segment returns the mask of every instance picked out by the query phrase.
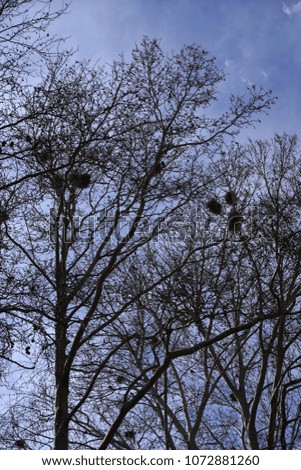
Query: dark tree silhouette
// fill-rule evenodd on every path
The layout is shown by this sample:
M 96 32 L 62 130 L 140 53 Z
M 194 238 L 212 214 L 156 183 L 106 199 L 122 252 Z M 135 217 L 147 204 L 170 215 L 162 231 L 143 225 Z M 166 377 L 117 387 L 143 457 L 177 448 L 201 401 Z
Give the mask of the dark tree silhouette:
M 181 239 L 177 243 L 171 235 L 193 204 L 199 204 L 212 188 L 216 175 L 206 174 L 204 158 L 221 149 L 229 135 L 235 136 L 241 128 L 255 121 L 258 112 L 269 107 L 273 101 L 270 93 L 253 87 L 245 97 L 232 97 L 230 109 L 220 116 L 209 118 L 204 112 L 216 97 L 217 86 L 225 78 L 207 52 L 196 46 L 186 46 L 177 53 L 165 56 L 158 41 L 145 38 L 134 49 L 129 64 L 123 59 L 114 62 L 110 68 L 90 69 L 87 63 L 68 64 L 63 56 L 49 65 L 47 76 L 23 98 L 22 106 L 30 117 L 7 129 L 6 140 L 15 144 L 8 152 L 10 172 L 20 183 L 4 190 L 9 217 L 3 228 L 3 249 L 10 257 L 3 257 L 1 286 L 8 286 L 13 264 L 16 278 L 2 305 L 8 321 L 19 321 L 23 335 L 16 339 L 19 349 L 17 367 L 26 368 L 16 396 L 24 395 L 21 414 L 18 400 L 7 411 L 12 420 L 3 427 L 2 441 L 7 448 L 22 438 L 29 448 L 49 447 L 56 449 L 81 448 L 127 448 L 138 444 L 139 431 L 130 420 L 131 413 L 140 411 L 149 394 L 164 380 L 167 389 L 169 369 L 175 373 L 174 364 L 177 359 L 200 354 L 210 346 L 263 321 L 261 313 L 238 324 L 225 324 L 223 331 L 211 330 L 204 339 L 194 334 L 189 342 L 180 341 L 176 333 L 186 331 L 196 321 L 182 306 L 182 300 L 172 303 L 173 296 L 186 297 L 186 284 L 180 275 L 194 255 L 218 243 L 204 240 L 186 247 L 181 258 Z M 167 445 L 171 448 L 173 439 L 168 426 L 168 394 L 165 394 L 163 420 Z M 154 313 L 144 305 L 153 292 L 155 296 Z M 168 283 L 173 280 L 178 283 L 177 293 Z M 132 366 L 133 353 L 138 363 Z

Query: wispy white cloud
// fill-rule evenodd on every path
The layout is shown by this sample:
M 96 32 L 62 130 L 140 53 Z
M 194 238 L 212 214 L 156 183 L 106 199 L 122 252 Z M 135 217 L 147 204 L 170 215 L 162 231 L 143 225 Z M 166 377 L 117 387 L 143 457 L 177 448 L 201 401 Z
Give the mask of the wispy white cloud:
M 236 61 L 227 58 L 224 63 L 225 67 L 229 68 L 234 66 L 235 62 Z
M 301 1 L 298 1 L 293 4 L 294 5 L 289 6 L 285 3 L 283 1 L 282 6 L 283 12 L 289 16 L 293 16 L 292 15 L 297 13 L 301 13 Z
M 240 78 L 243 83 L 250 87 L 254 85 L 254 82 L 252 81 L 248 78 L 242 75 L 242 73 L 240 70 Z
M 260 71 L 266 81 L 268 78 L 268 74 L 264 71 L 266 70 L 262 70 Z

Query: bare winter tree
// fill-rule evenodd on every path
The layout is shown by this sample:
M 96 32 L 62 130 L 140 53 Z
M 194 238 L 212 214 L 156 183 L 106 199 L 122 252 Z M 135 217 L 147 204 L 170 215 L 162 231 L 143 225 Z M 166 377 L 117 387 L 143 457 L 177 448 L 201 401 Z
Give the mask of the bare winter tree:
M 213 182 L 204 170 L 205 157 L 222 150 L 224 139 L 236 135 L 240 128 L 253 122 L 258 112 L 269 107 L 273 101 L 269 93 L 251 87 L 246 97 L 231 97 L 230 109 L 219 117 L 208 118 L 204 112 L 216 98 L 217 86 L 224 77 L 206 51 L 196 46 L 188 46 L 169 56 L 164 54 L 158 41 L 146 38 L 134 49 L 129 64 L 122 58 L 109 68 L 90 70 L 88 64 L 69 65 L 63 59 L 49 66 L 48 74 L 32 93 L 28 92 L 22 106 L 32 118 L 11 129 L 11 140 L 16 142 L 12 164 L 21 175 L 31 173 L 38 175 L 34 180 L 23 179 L 7 204 L 3 233 L 5 249 L 12 253 L 15 269 L 14 288 L 10 294 L 7 316 L 23 323 L 27 337 L 20 340 L 11 357 L 28 368 L 20 383 L 15 384 L 17 401 L 11 403 L 6 413 L 12 417 L 2 436 L 3 446 L 10 448 L 22 439 L 28 448 L 48 447 L 57 449 L 80 448 L 131 448 L 137 436 L 128 418 L 135 409 L 140 410 L 148 393 L 153 393 L 157 383 L 177 358 L 198 353 L 202 349 L 261 320 L 258 316 L 237 326 L 230 324 L 226 331 L 216 330 L 200 340 L 196 331 L 187 344 L 177 339 L 177 331 L 184 325 L 172 315 L 160 315 L 166 304 L 163 296 L 159 307 L 158 291 L 175 273 L 181 271 L 195 252 L 204 250 L 204 240 L 185 249 L 182 257 L 171 258 L 175 250 L 161 240 L 174 228 L 193 202 L 204 200 L 205 189 Z M 155 316 L 142 306 L 153 291 L 157 294 L 158 310 Z M 3 257 L 3 275 L 8 283 L 11 263 Z M 26 203 L 17 204 L 21 194 L 27 194 Z M 131 365 L 133 350 L 137 356 L 135 367 Z M 169 434 L 166 410 L 165 436 Z M 22 414 L 17 403 L 22 394 Z M 152 264 L 152 257 L 162 261 Z
M 1 71 L 0 78 L 2 90 L 6 86 L 10 90 L 19 85 L 27 83 L 27 73 L 32 74 L 36 66 L 41 64 L 41 58 L 47 59 L 56 54 L 58 42 L 62 39 L 53 37 L 47 30 L 50 24 L 66 11 L 69 2 L 60 2 L 49 0 L 15 0 L 13 1 L 1 0 L 0 5 L 0 39 L 1 61 Z
M 11 1 L 1 0 L 0 5 L 0 37 L 1 69 L 0 75 L 1 91 L 0 128 L 1 132 L 0 147 L 0 161 L 1 165 L 0 190 L 11 188 L 24 178 L 32 178 L 32 174 L 20 174 L 20 165 L 16 169 L 15 160 L 21 157 L 16 151 L 16 142 L 12 137 L 10 129 L 27 119 L 32 118 L 21 104 L 28 89 L 33 88 L 36 77 L 47 61 L 52 60 L 59 55 L 61 57 L 68 55 L 68 51 L 60 51 L 59 47 L 63 39 L 49 33 L 49 26 L 67 10 L 69 2 L 64 2 L 48 0 L 19 0 Z
M 5 271 L 5 258 L 9 257 L 12 261 L 16 259 L 13 253 L 9 252 L 5 239 L 6 224 L 15 208 L 21 204 L 20 198 L 15 199 L 15 187 L 19 177 L 28 179 L 33 175 L 20 174 L 17 162 L 20 157 L 15 151 L 17 142 L 12 138 L 11 131 L 14 126 L 29 118 L 22 107 L 21 102 L 24 97 L 24 91 L 30 86 L 35 74 L 39 71 L 44 61 L 52 59 L 57 56 L 61 39 L 55 37 L 48 32 L 48 28 L 52 22 L 65 12 L 68 4 L 49 0 L 16 0 L 12 1 L 0 0 L 0 48 L 1 62 L 0 80 L 1 88 L 0 97 L 1 101 L 0 120 L 1 137 L 0 142 L 0 184 L 1 192 L 0 215 L 0 271 L 1 283 L 0 358 L 0 379 L 1 385 L 8 371 L 8 361 L 15 366 L 24 368 L 18 357 L 12 357 L 12 352 L 16 345 L 26 343 L 27 332 L 23 322 L 16 317 L 7 317 L 7 313 L 15 309 L 10 300 L 10 294 L 14 289 L 14 285 L 18 285 L 17 289 L 24 285 L 22 279 L 17 279 L 13 264 L 9 270 L 9 273 Z M 3 429 L 7 429 L 6 415 L 4 415 Z
M 166 377 L 157 382 L 148 396 L 148 407 L 152 420 L 135 414 L 135 422 L 148 422 L 150 428 L 144 439 L 151 437 L 158 447 L 164 445 L 169 448 L 191 448 L 300 449 L 300 252 L 299 247 L 300 225 L 300 147 L 296 136 L 275 136 L 272 142 L 255 142 L 246 147 L 232 148 L 228 155 L 213 163 L 208 170 L 212 181 L 217 177 L 203 205 L 207 214 L 205 239 L 215 242 L 201 250 L 178 272 L 160 284 L 142 306 L 142 311 L 163 324 L 172 319 L 175 331 L 180 332 L 178 341 L 188 344 L 190 340 L 196 343 L 202 338 L 210 338 L 230 329 L 234 334 L 196 352 L 194 359 L 184 357 L 174 362 Z M 236 328 L 257 317 L 261 317 L 262 321 L 243 331 Z M 134 365 L 141 362 L 140 355 L 133 349 L 132 354 Z M 155 345 L 155 353 L 159 355 L 162 342 Z M 232 225 L 235 210 L 236 228 Z M 159 419 L 154 419 L 154 410 Z

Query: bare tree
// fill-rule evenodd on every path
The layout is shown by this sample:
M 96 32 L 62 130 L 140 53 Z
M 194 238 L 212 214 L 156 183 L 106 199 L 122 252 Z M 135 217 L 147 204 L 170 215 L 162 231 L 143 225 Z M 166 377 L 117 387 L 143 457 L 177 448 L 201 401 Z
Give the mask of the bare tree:
M 11 90 L 18 85 L 27 84 L 27 74 L 33 72 L 37 65 L 40 65 L 41 59 L 48 59 L 57 54 L 56 47 L 63 38 L 56 38 L 48 32 L 49 25 L 67 10 L 69 2 L 60 2 L 49 0 L 1 0 L 0 5 L 0 39 L 1 61 L 1 73 L 0 78 L 2 89 L 6 88 Z
M 196 46 L 186 46 L 178 53 L 165 57 L 158 41 L 146 38 L 133 50 L 131 62 L 117 61 L 108 69 L 90 70 L 87 64 L 67 65 L 63 59 L 51 64 L 47 76 L 24 101 L 23 106 L 33 118 L 22 122 L 10 130 L 15 142 L 15 168 L 23 175 L 30 173 L 38 175 L 34 180 L 23 178 L 15 192 L 16 202 L 22 193 L 28 195 L 26 203 L 12 207 L 5 222 L 6 249 L 14 253 L 18 280 L 9 300 L 11 306 L 7 314 L 22 321 L 37 339 L 23 355 L 34 369 L 28 372 L 23 382 L 32 384 L 19 419 L 18 436 L 12 427 L 2 439 L 6 446 L 23 439 L 28 447 L 52 446 L 50 423 L 54 422 L 54 449 L 82 448 L 131 447 L 135 436 L 127 418 L 147 395 L 177 358 L 195 353 L 211 344 L 262 320 L 258 317 L 221 333 L 217 331 L 205 340 L 183 344 L 178 349 L 172 317 L 163 322 L 136 309 L 139 303 L 186 264 L 195 250 L 203 251 L 203 240 L 174 263 L 163 262 L 152 267 L 150 256 L 164 259 L 167 248 L 160 242 L 193 201 L 201 200 L 209 181 L 203 169 L 204 157 L 220 150 L 226 138 L 236 135 L 240 128 L 254 121 L 256 114 L 273 103 L 270 93 L 251 88 L 247 97 L 232 97 L 229 111 L 218 117 L 208 118 L 203 112 L 216 97 L 217 85 L 224 77 L 207 53 Z M 138 368 L 130 368 L 131 350 L 141 351 L 143 361 Z M 161 355 L 150 352 L 158 339 L 162 347 Z M 141 260 L 145 260 L 143 277 L 137 275 Z M 142 331 L 141 314 L 149 326 Z M 120 436 L 119 429 L 123 423 L 129 427 Z M 9 272 L 9 265 L 4 261 L 4 273 Z M 34 422 L 33 414 L 39 413 L 39 422 Z M 40 400 L 35 395 L 40 386 Z M 16 415 L 13 404 L 9 412 Z M 54 402 L 55 414 L 50 413 Z
M 220 332 L 232 330 L 233 334 L 209 345 L 194 361 L 183 358 L 168 370 L 168 388 L 163 381 L 157 383 L 148 403 L 161 419 L 169 422 L 168 445 L 172 448 L 212 448 L 291 449 L 300 447 L 300 319 L 300 252 L 299 248 L 300 216 L 300 172 L 299 143 L 296 136 L 275 136 L 272 142 L 255 142 L 244 148 L 234 146 L 229 153 L 213 163 L 208 171 L 214 184 L 203 203 L 207 215 L 205 239 L 212 241 L 212 245 L 198 251 L 195 258 L 156 290 L 143 306 L 142 311 L 148 311 L 157 319 L 173 321 L 174 330 L 180 330 L 180 337 L 187 344 L 192 337 L 195 344 L 202 338 L 216 337 Z M 264 320 L 247 329 L 239 330 L 239 326 L 259 316 Z M 160 445 L 164 440 L 162 433 L 156 442 Z M 168 403 L 164 399 L 165 393 L 170 395 Z M 179 323 L 186 324 L 186 329 L 180 328 Z M 232 225 L 235 210 L 236 223 Z
M 48 61 L 60 56 L 62 58 L 69 55 L 68 51 L 59 50 L 63 39 L 55 36 L 49 32 L 49 26 L 58 18 L 65 13 L 68 7 L 68 2 L 64 2 L 48 0 L 16 0 L 12 1 L 2 0 L 0 4 L 0 38 L 1 70 L 0 75 L 1 91 L 0 128 L 1 132 L 0 149 L 0 187 L 1 191 L 10 189 L 24 179 L 33 178 L 35 174 L 20 174 L 20 165 L 15 165 L 22 156 L 16 150 L 16 142 L 11 129 L 28 119 L 33 118 L 23 106 L 24 97 L 34 85 L 36 78 Z

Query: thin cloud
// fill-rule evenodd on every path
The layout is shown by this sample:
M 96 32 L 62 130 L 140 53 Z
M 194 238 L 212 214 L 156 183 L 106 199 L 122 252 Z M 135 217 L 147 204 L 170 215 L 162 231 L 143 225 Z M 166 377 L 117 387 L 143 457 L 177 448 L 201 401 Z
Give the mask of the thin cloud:
M 290 6 L 283 2 L 282 6 L 283 10 L 283 12 L 289 16 L 293 16 L 292 15 L 297 13 L 301 13 L 301 1 L 299 1 L 294 4 Z
M 235 62 L 234 60 L 226 59 L 224 63 L 225 67 L 229 68 L 234 66 Z
M 254 83 L 249 79 L 243 76 L 240 77 L 240 78 L 243 83 L 250 87 L 254 85 Z M 241 76 L 241 71 L 240 74 Z
M 265 80 L 269 79 L 268 78 L 268 74 L 263 70 L 261 70 L 261 74 L 262 74 Z

